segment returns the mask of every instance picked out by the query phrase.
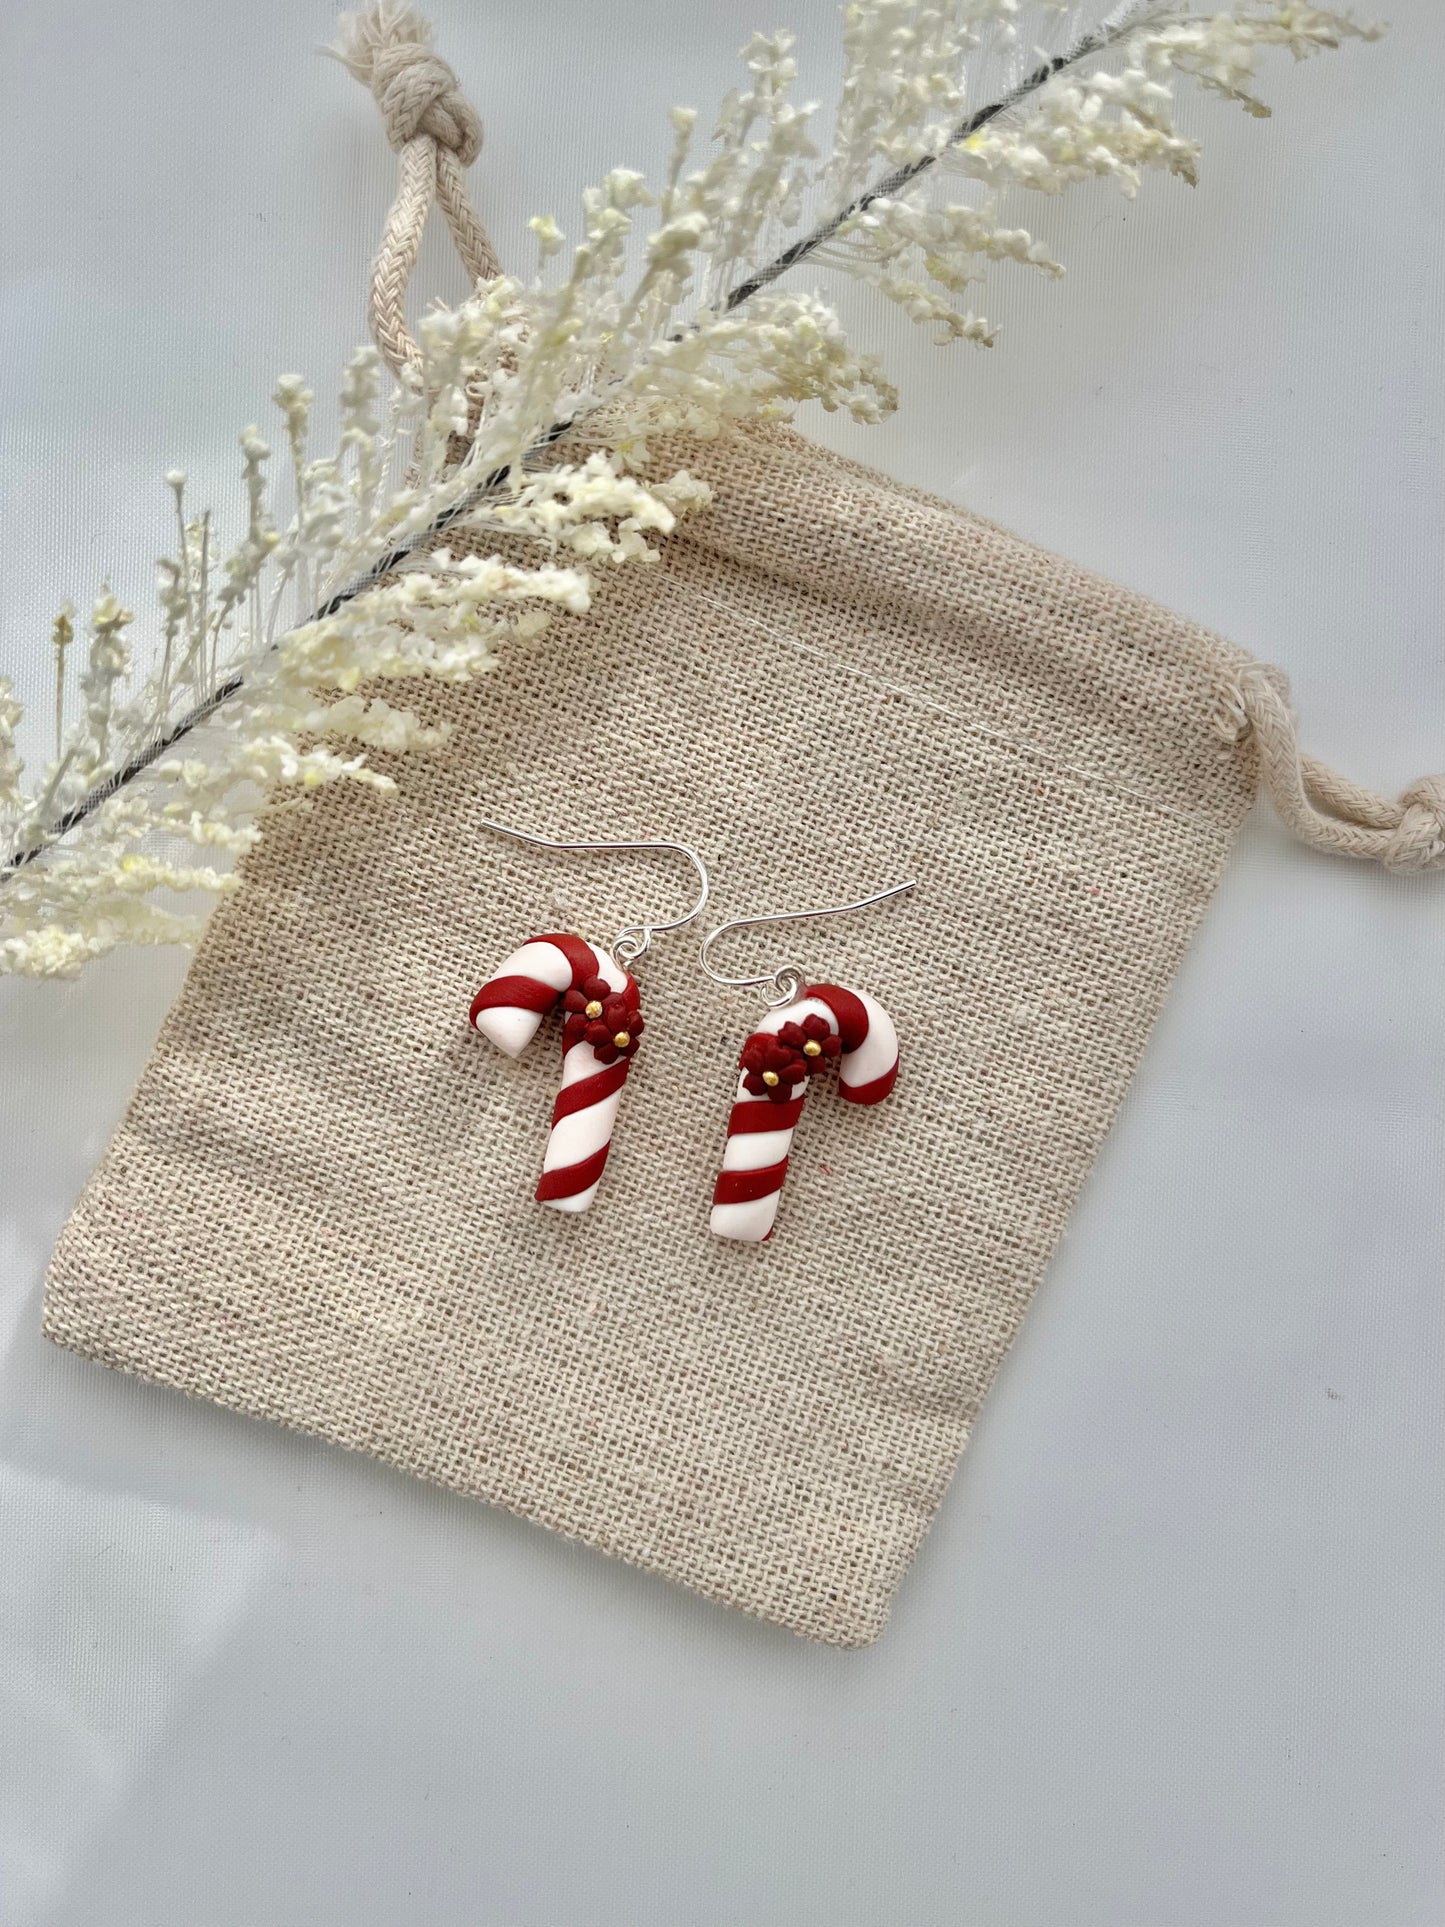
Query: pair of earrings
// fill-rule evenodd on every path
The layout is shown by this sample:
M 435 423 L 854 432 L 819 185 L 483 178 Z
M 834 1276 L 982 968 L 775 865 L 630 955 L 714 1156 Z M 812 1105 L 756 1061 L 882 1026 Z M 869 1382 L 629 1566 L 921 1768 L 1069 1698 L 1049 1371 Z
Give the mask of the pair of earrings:
M 687 858 L 699 876 L 701 892 L 690 909 L 674 920 L 631 924 L 605 949 L 572 935 L 552 933 L 532 938 L 507 957 L 472 1000 L 469 1023 L 510 1057 L 518 1057 L 559 1002 L 564 1013 L 562 1075 L 536 1199 L 559 1210 L 580 1213 L 592 1205 L 606 1165 L 624 1085 L 646 1026 L 632 965 L 650 948 L 653 936 L 693 923 L 709 900 L 709 878 L 703 859 L 686 844 L 655 839 L 588 843 L 555 841 L 484 819 L 480 826 L 526 844 L 563 853 L 674 852 Z M 711 930 L 699 947 L 699 966 L 714 982 L 732 988 L 765 987 L 767 1011 L 744 1043 L 710 1223 L 714 1236 L 756 1243 L 771 1237 L 793 1138 L 812 1077 L 836 1063 L 841 1097 L 868 1106 L 887 1098 L 898 1077 L 898 1040 L 892 1020 L 874 997 L 830 983 L 809 983 L 791 963 L 756 976 L 724 977 L 708 960 L 713 944 L 731 931 L 850 913 L 913 890 L 912 880 L 845 904 L 734 919 Z

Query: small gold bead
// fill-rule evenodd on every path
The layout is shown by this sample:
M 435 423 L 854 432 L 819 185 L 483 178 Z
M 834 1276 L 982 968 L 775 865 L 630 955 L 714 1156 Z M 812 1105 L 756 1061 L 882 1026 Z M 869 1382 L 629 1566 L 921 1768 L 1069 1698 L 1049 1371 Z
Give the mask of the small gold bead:
M 822 1045 L 815 1039 L 808 1039 L 803 1046 L 804 1054 L 811 1058 L 816 1058 L 822 1054 Z
M 776 1087 L 779 1083 L 779 1075 L 774 1071 L 768 1070 L 762 1073 L 763 1082 L 771 1088 Z
M 603 1007 L 600 1001 L 593 999 L 586 1004 L 585 1015 L 590 1019 L 596 1019 L 601 1015 Z
M 625 1030 L 620 1030 L 614 1034 L 613 1043 L 620 1050 L 625 1049 L 631 1042 L 630 1033 Z

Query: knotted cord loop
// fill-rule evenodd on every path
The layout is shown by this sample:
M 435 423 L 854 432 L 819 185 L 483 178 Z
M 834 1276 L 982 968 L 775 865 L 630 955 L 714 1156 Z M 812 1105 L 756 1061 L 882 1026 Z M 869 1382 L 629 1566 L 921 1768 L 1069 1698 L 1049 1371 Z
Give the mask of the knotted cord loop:
M 1388 871 L 1420 873 L 1445 865 L 1445 774 L 1427 775 L 1409 784 L 1397 800 L 1384 799 L 1299 749 L 1287 680 L 1279 669 L 1265 664 L 1247 664 L 1221 693 L 1219 727 L 1226 740 L 1239 743 L 1252 735 L 1258 750 L 1263 781 L 1282 820 L 1305 844 L 1337 855 L 1381 863 Z
M 409 6 L 386 0 L 366 13 L 340 15 L 338 43 L 324 50 L 372 92 L 399 164 L 398 186 L 373 266 L 367 314 L 375 343 L 395 375 L 420 364 L 421 354 L 405 322 L 405 292 L 419 253 L 425 223 L 433 201 L 441 208 L 465 269 L 474 282 L 494 279 L 502 269 L 466 191 L 464 173 L 481 149 L 484 129 L 450 65 L 431 49 L 431 27 Z
M 481 150 L 484 135 L 480 118 L 462 93 L 456 75 L 447 62 L 415 38 L 400 40 L 395 37 L 374 47 L 367 81 L 380 110 L 389 143 L 397 152 L 419 135 L 427 135 L 440 147 L 456 155 L 463 166 L 469 166 Z M 407 30 L 429 31 L 413 16 Z

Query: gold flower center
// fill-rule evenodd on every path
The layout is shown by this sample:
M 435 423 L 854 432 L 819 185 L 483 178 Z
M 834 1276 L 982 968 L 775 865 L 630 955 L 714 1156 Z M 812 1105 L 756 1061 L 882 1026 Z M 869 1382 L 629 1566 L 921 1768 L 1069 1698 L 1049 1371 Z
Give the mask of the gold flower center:
M 625 1049 L 631 1042 L 630 1033 L 624 1029 L 615 1033 L 612 1041 L 619 1050 Z
M 776 1087 L 780 1081 L 778 1073 L 772 1070 L 767 1070 L 762 1073 L 762 1078 L 764 1083 L 771 1088 Z
M 816 1058 L 822 1054 L 822 1045 L 815 1039 L 808 1039 L 803 1046 L 803 1053 L 810 1058 Z
M 603 1007 L 600 1001 L 593 999 L 585 1007 L 585 1015 L 591 1020 L 600 1017 Z

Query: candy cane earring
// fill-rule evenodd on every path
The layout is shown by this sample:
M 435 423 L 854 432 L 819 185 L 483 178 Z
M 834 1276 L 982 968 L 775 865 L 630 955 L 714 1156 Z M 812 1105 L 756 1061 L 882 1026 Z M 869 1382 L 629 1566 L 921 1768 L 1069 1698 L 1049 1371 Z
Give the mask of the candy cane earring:
M 898 1036 L 889 1015 L 873 997 L 828 983 L 805 984 L 801 971 L 787 963 L 759 976 L 726 977 L 707 961 L 711 946 L 728 931 L 785 922 L 806 920 L 859 911 L 915 889 L 910 880 L 847 904 L 732 920 L 711 931 L 699 947 L 702 967 L 715 982 L 731 987 L 769 986 L 768 1012 L 744 1044 L 722 1168 L 715 1190 L 710 1229 L 718 1237 L 756 1243 L 771 1238 L 794 1135 L 811 1078 L 836 1061 L 840 1096 L 863 1106 L 879 1103 L 892 1092 L 899 1069 Z
M 709 884 L 705 863 L 689 845 L 659 840 L 588 842 L 555 841 L 483 819 L 480 826 L 528 845 L 563 853 L 674 852 L 686 857 L 697 871 L 702 890 L 694 905 L 680 917 L 628 926 L 606 950 L 568 934 L 546 934 L 530 940 L 509 956 L 477 993 L 470 1007 L 470 1024 L 510 1057 L 518 1057 L 536 1033 L 546 1013 L 560 1001 L 564 1008 L 562 1075 L 536 1199 L 559 1210 L 580 1213 L 592 1204 L 606 1162 L 624 1084 L 644 1027 L 637 984 L 628 967 L 647 951 L 655 934 L 683 926 L 698 916 L 708 900 Z

